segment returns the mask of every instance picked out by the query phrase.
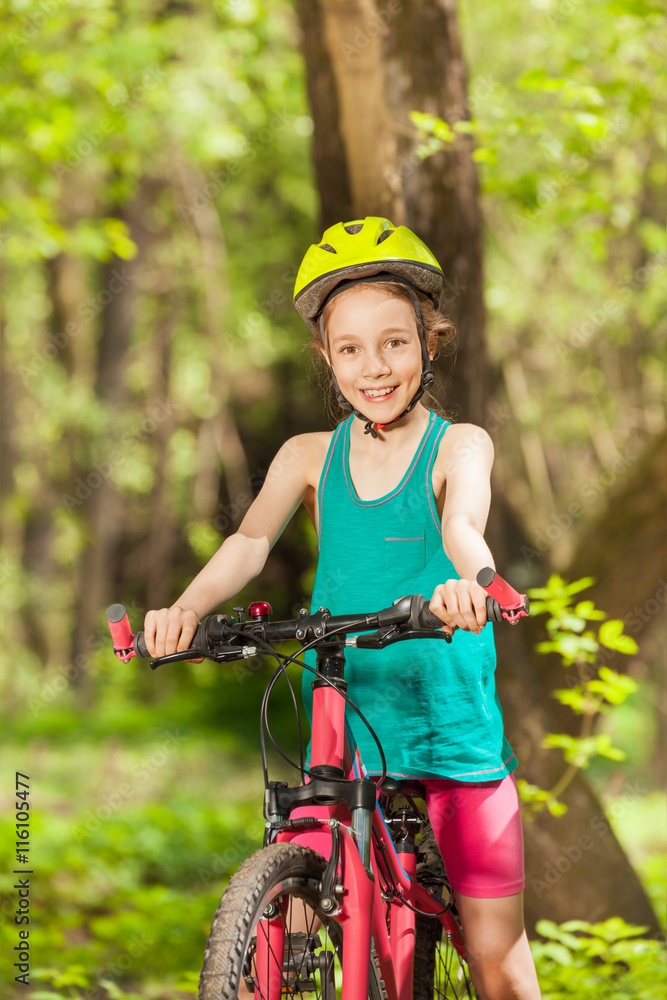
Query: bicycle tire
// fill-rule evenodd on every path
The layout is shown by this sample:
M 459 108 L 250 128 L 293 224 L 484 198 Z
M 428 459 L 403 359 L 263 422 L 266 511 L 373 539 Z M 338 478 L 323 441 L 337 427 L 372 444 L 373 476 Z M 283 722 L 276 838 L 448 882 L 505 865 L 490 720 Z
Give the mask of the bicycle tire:
M 327 967 L 327 976 L 331 975 L 330 969 L 337 961 L 339 977 L 342 954 L 342 929 L 339 923 L 317 907 L 321 880 L 326 861 L 319 853 L 295 844 L 286 843 L 270 845 L 257 851 L 244 862 L 230 881 L 213 919 L 205 950 L 204 960 L 199 982 L 199 1000 L 236 1000 L 240 985 L 245 982 L 245 988 L 259 1000 L 263 993 L 254 990 L 257 972 L 252 963 L 257 951 L 257 935 L 253 936 L 259 921 L 274 902 L 287 894 L 293 900 L 302 899 L 304 915 L 307 907 L 321 920 L 321 930 L 302 934 L 312 945 L 312 935 L 325 933 L 325 947 L 317 954 L 304 948 L 293 949 L 292 944 L 300 932 L 289 930 L 290 944 L 285 946 L 281 984 L 292 990 L 286 995 L 300 997 L 299 976 L 308 973 L 307 956 Z M 381 978 L 377 957 L 374 952 L 370 955 L 369 1000 L 386 1000 L 387 995 Z M 336 998 L 336 991 L 325 984 L 320 970 L 320 989 L 309 987 L 306 991 L 309 1000 Z M 304 956 L 298 968 L 295 954 Z M 333 950 L 327 952 L 327 942 Z M 325 955 L 333 953 L 331 961 Z M 293 972 L 296 979 L 289 978 Z
M 437 919 L 416 915 L 413 984 L 413 1000 L 477 1000 L 478 996 L 465 960 L 461 957 L 445 927 Z M 430 823 L 425 829 L 419 845 L 420 859 L 417 866 L 417 881 L 423 885 L 447 890 L 442 894 L 447 900 L 450 890 L 447 874 Z M 450 915 L 456 924 L 461 938 L 463 934 L 460 919 L 454 903 Z

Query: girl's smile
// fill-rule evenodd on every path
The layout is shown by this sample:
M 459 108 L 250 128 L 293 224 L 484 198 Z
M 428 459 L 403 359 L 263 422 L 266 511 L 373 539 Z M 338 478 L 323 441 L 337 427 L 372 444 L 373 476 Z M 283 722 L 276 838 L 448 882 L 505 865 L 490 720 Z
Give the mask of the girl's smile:
M 362 389 L 360 390 L 366 399 L 374 403 L 380 403 L 385 401 L 394 394 L 395 390 L 399 387 L 397 385 L 386 387 L 369 389 Z

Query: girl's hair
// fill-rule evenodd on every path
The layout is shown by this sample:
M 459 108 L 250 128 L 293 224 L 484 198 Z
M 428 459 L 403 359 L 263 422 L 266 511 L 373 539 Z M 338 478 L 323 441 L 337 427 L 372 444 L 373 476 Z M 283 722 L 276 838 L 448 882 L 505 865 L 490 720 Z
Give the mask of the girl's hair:
M 428 296 L 417 289 L 423 316 L 428 351 L 435 355 L 453 357 L 456 350 L 457 331 L 453 323 L 438 310 Z M 309 350 L 332 424 L 336 424 L 349 416 L 349 410 L 344 410 L 337 402 L 334 390 L 330 367 L 323 355 L 323 347 L 320 337 L 313 335 L 305 346 Z M 412 300 L 406 286 L 399 282 L 369 282 L 353 286 L 340 293 L 328 302 L 323 311 L 324 326 L 326 331 L 335 304 L 340 297 L 352 293 L 359 288 L 370 288 L 385 292 L 393 297 L 405 300 L 412 306 Z M 427 389 L 424 393 L 421 400 L 427 408 L 450 420 L 436 397 Z M 437 385 L 439 373 L 436 368 L 436 379 L 432 385 Z

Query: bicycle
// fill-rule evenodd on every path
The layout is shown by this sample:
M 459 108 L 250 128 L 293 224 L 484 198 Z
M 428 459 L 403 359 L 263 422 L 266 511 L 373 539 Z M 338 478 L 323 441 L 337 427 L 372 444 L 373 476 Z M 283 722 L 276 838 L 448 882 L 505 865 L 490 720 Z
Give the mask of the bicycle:
M 379 649 L 395 642 L 426 638 L 451 643 L 453 631 L 429 610 L 423 595 L 407 595 L 378 612 L 333 616 L 325 607 L 312 614 L 304 607 L 295 620 L 272 622 L 270 604 L 260 601 L 233 609 L 236 615 L 210 615 L 201 621 L 190 649 L 151 660 L 151 668 L 200 656 L 221 663 L 255 656 L 259 646 L 279 662 L 266 688 L 261 709 L 261 750 L 265 789 L 264 814 L 266 820 L 264 846 L 245 861 L 231 879 L 213 919 L 200 976 L 199 1000 L 226 1000 L 249 995 L 266 1000 L 309 995 L 328 1000 L 430 1000 L 448 997 L 477 997 L 468 969 L 463 931 L 447 875 L 427 822 L 414 800 L 424 793 L 419 781 L 387 778 L 384 752 L 370 724 L 346 693 L 344 647 Z M 275 741 L 268 722 L 269 697 L 280 676 L 287 678 L 297 716 L 300 759 L 294 762 Z M 478 573 L 477 582 L 487 591 L 487 619 L 515 623 L 529 612 L 528 600 L 488 567 Z M 296 697 L 285 667 L 294 661 L 314 672 L 310 766 L 305 767 Z M 133 636 L 125 608 L 117 604 L 106 610 L 115 654 L 126 663 L 132 656 L 148 657 L 142 631 Z M 377 783 L 368 777 L 345 716 L 348 705 L 369 729 L 378 749 L 383 769 Z M 269 780 L 266 750 L 266 734 L 280 754 L 302 774 L 299 786 Z M 293 640 L 317 651 L 317 669 L 274 650 L 271 643 Z M 317 852 L 300 841 L 316 832 L 322 850 Z M 305 806 L 326 816 L 290 816 L 296 808 Z

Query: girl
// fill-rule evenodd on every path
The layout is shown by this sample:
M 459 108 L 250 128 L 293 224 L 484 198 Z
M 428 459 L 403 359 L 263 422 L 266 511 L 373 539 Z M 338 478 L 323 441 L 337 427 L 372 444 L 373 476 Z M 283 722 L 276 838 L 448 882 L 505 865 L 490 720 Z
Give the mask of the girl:
M 444 276 L 435 257 L 414 233 L 377 216 L 331 226 L 304 257 L 295 285 L 295 306 L 313 334 L 315 348 L 325 360 L 338 404 L 351 414 L 332 431 L 297 435 L 285 443 L 272 463 L 263 486 L 235 535 L 230 535 L 172 608 L 147 613 L 144 626 L 147 650 L 155 657 L 189 648 L 199 619 L 228 601 L 261 572 L 271 548 L 301 502 L 306 507 L 320 540 L 311 609 L 326 606 L 334 615 L 388 606 L 404 593 L 432 593 L 429 607 L 448 627 L 462 630 L 452 643 L 402 643 L 379 650 L 345 649 L 348 693 L 371 723 L 384 747 L 389 775 L 419 778 L 426 787 L 428 813 L 448 873 L 463 927 L 473 983 L 484 1000 L 536 1000 L 541 996 L 523 922 L 523 837 L 514 771 L 518 762 L 504 734 L 502 710 L 495 689 L 495 652 L 492 628 L 486 621 L 485 592 L 475 581 L 478 570 L 495 564 L 483 537 L 489 510 L 493 444 L 485 430 L 470 424 L 453 425 L 419 402 L 433 378 L 431 362 L 437 354 L 438 336 L 450 342 L 454 328 L 438 311 Z M 379 754 L 367 731 L 350 712 L 350 723 L 369 774 L 380 774 Z M 304 702 L 310 711 L 312 675 L 304 671 Z M 316 666 L 312 650 L 306 660 Z

